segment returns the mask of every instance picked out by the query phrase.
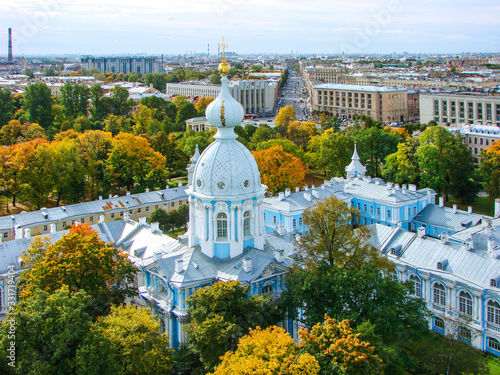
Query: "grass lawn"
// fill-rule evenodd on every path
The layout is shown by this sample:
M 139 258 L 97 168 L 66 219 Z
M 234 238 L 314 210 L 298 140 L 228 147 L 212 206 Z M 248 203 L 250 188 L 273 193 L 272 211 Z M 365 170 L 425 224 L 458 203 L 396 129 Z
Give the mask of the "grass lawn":
M 492 216 L 494 215 L 494 201 L 490 200 L 490 198 L 486 197 L 477 197 L 475 201 L 472 205 L 474 213 Z M 458 200 L 450 196 L 450 199 L 447 203 L 445 200 L 445 207 L 452 207 L 453 204 L 457 204 L 458 209 L 462 210 L 467 211 L 469 205 L 464 205 Z
M 500 375 L 500 363 L 498 359 L 494 358 L 488 358 L 488 366 L 490 371 L 490 375 Z
M 175 239 L 180 235 L 183 235 L 186 231 L 187 230 L 183 228 L 170 232 L 166 233 L 171 237 Z

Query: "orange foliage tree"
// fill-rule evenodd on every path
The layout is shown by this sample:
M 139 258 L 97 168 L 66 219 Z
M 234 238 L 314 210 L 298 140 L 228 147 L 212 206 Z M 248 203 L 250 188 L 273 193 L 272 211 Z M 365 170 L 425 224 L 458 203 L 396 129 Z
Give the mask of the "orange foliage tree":
M 255 330 L 250 329 L 250 334 L 241 338 L 239 341 L 237 350 L 233 352 L 229 351 L 222 357 L 222 361 L 215 369 L 212 375 L 220 375 L 239 374 L 243 375 L 260 374 L 314 375 L 319 373 L 320 368 L 318 363 L 312 354 L 307 353 L 299 354 L 299 348 L 288 333 L 282 328 L 273 326 L 263 330 L 258 326 Z
M 207 106 L 215 99 L 212 97 L 200 97 L 195 105 L 195 109 L 198 111 L 205 111 Z
M 136 291 L 130 286 L 136 269 L 129 260 L 126 253 L 103 241 L 99 237 L 98 233 L 87 224 L 75 226 L 57 242 L 51 243 L 48 237 L 34 238 L 31 247 L 22 253 L 23 264 L 26 269 L 22 274 L 20 281 L 21 290 L 21 298 L 31 296 L 37 290 L 52 292 L 66 285 L 71 292 L 85 291 L 94 298 L 96 305 L 96 313 L 100 314 L 107 311 L 111 304 L 116 305 L 123 303 L 126 297 L 134 295 Z
M 325 314 L 325 320 L 323 324 L 319 323 L 309 329 L 300 328 L 299 334 L 303 351 L 312 355 L 317 359 L 321 367 L 321 374 L 341 374 L 362 375 L 379 374 L 383 373 L 382 368 L 382 360 L 374 353 L 375 349 L 370 343 L 359 339 L 360 334 L 354 334 L 348 320 L 338 322 Z
M 286 188 L 292 188 L 300 185 L 304 183 L 304 179 L 308 169 L 300 159 L 289 153 L 285 152 L 281 145 L 276 145 L 266 150 L 254 151 L 253 154 L 258 165 L 261 175 L 262 183 L 266 185 L 270 191 L 275 192 L 282 191 Z

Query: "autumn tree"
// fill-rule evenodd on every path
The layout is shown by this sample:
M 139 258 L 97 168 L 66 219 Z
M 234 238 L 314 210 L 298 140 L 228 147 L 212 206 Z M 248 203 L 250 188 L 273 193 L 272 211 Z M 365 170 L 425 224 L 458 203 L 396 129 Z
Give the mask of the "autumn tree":
M 261 142 L 256 145 L 256 151 L 266 150 L 274 146 L 281 145 L 284 151 L 293 155 L 303 160 L 305 155 L 304 151 L 300 149 L 295 143 L 289 140 L 285 139 L 273 139 Z
M 172 350 L 168 348 L 169 344 L 167 335 L 159 333 L 160 324 L 157 318 L 153 316 L 150 309 L 130 306 L 113 306 L 109 315 L 100 318 L 91 326 L 89 331 L 76 354 L 77 374 L 93 375 L 108 374 L 139 375 L 172 374 L 173 365 L 172 360 Z
M 264 374 L 311 375 L 315 375 L 320 373 L 320 367 L 314 356 L 308 353 L 299 353 L 299 347 L 285 330 L 275 326 L 264 329 L 258 327 L 255 329 L 250 329 L 250 333 L 239 340 L 238 346 L 235 351 L 229 351 L 223 356 L 222 361 L 215 369 L 211 375 L 224 375 L 239 374 L 243 375 Z
M 284 151 L 283 146 L 277 145 L 266 150 L 254 151 L 253 154 L 258 165 L 261 176 L 262 183 L 268 187 L 269 191 L 275 192 L 282 191 L 286 188 L 292 188 L 303 184 L 308 168 L 304 166 L 301 160 L 293 155 Z
M 137 183 L 137 188 L 143 191 L 145 187 L 153 188 L 163 186 L 166 178 L 165 171 L 165 157 L 152 149 L 149 143 L 145 138 L 126 133 L 119 133 L 112 141 L 112 147 L 109 153 L 106 163 L 105 176 L 112 187 L 117 187 L 126 186 L 129 192 Z
M 154 111 L 145 105 L 139 104 L 137 111 L 132 115 L 132 117 L 135 123 L 133 126 L 133 132 L 137 135 L 142 134 L 146 134 L 149 136 L 153 136 L 161 130 L 162 126 L 159 120 L 154 117 Z
M 318 323 L 310 329 L 301 328 L 299 331 L 299 336 L 301 340 L 301 352 L 313 355 L 319 363 L 321 369 L 319 374 L 332 375 L 336 374 L 341 375 L 347 374 L 358 375 L 362 375 L 379 374 L 383 373 L 382 361 L 375 353 L 375 348 L 370 343 L 360 339 L 360 334 L 355 334 L 351 328 L 348 320 L 337 321 L 326 314 L 323 323 Z
M 109 306 L 123 303 L 126 297 L 133 296 L 136 292 L 130 285 L 136 270 L 129 260 L 126 253 L 110 244 L 106 244 L 88 224 L 71 227 L 69 233 L 63 235 L 61 239 L 52 244 L 47 236 L 43 238 L 36 237 L 28 250 L 22 252 L 22 256 L 26 269 L 21 276 L 20 283 L 22 291 L 20 295 L 24 298 L 32 296 L 38 290 L 50 293 L 63 286 L 67 286 L 70 292 L 75 293 L 81 290 L 85 291 L 94 299 L 96 315 L 100 315 L 108 310 Z
M 3 145 L 9 146 L 17 143 L 29 141 L 38 138 L 46 138 L 44 129 L 35 123 L 21 123 L 17 120 L 11 120 L 5 125 L 1 127 L 0 132 L 0 144 Z
M 53 118 L 52 107 L 52 99 L 50 90 L 44 82 L 38 82 L 33 84 L 28 85 L 23 96 L 23 101 L 22 108 L 25 110 L 28 121 L 37 123 L 45 129 L 52 125 Z
M 306 150 L 309 141 L 318 131 L 315 123 L 311 122 L 305 122 L 293 121 L 288 125 L 287 129 L 286 138 L 298 145 L 302 150 Z
M 200 97 L 195 105 L 195 109 L 199 112 L 204 112 L 209 104 L 215 99 L 212 97 Z
M 199 289 L 186 300 L 191 321 L 185 328 L 190 336 L 191 345 L 200 356 L 206 370 L 210 370 L 220 362 L 219 358 L 228 350 L 235 350 L 239 338 L 248 333 L 248 329 L 258 326 L 266 327 L 279 321 L 281 317 L 280 311 L 269 297 L 255 295 L 248 298 L 249 292 L 249 285 L 241 285 L 239 281 L 230 281 L 224 282 L 220 281 L 210 286 Z
M 16 149 L 17 166 L 21 169 L 18 170 L 21 184 L 21 194 L 29 203 L 38 209 L 42 207 L 47 206 L 48 198 L 54 187 L 53 174 L 54 161 L 49 142 L 42 139 L 36 139 L 29 142 L 20 143 Z
M 275 119 L 275 125 L 278 126 L 284 126 L 286 127 L 294 121 L 296 121 L 296 113 L 294 108 L 293 105 L 288 105 L 280 109 Z
M 387 269 L 391 268 L 386 259 L 380 256 L 380 252 L 369 242 L 371 235 L 369 227 L 365 226 L 353 227 L 355 218 L 359 216 L 359 212 L 334 196 L 330 196 L 304 211 L 303 220 L 308 229 L 303 235 L 300 242 L 300 249 L 304 254 L 307 268 L 313 270 L 325 264 L 330 267 L 357 268 L 362 264 L 368 262 Z

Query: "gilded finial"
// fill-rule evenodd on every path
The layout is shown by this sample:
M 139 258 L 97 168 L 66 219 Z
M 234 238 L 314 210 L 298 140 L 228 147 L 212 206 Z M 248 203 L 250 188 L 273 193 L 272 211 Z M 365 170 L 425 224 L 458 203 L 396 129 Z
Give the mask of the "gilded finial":
M 222 57 L 221 62 L 218 67 L 218 70 L 221 75 L 225 75 L 229 74 L 230 70 L 230 67 L 228 63 L 227 64 L 227 60 L 225 57 L 225 50 L 228 46 L 228 45 L 224 43 L 224 37 L 222 37 L 222 43 L 218 45 L 221 48 L 222 52 Z

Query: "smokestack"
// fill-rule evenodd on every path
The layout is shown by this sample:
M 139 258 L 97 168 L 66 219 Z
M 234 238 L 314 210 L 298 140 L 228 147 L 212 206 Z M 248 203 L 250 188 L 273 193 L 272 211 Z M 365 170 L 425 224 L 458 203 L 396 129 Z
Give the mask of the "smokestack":
M 12 29 L 10 28 L 8 28 L 8 62 L 12 62 L 13 61 L 12 48 Z

